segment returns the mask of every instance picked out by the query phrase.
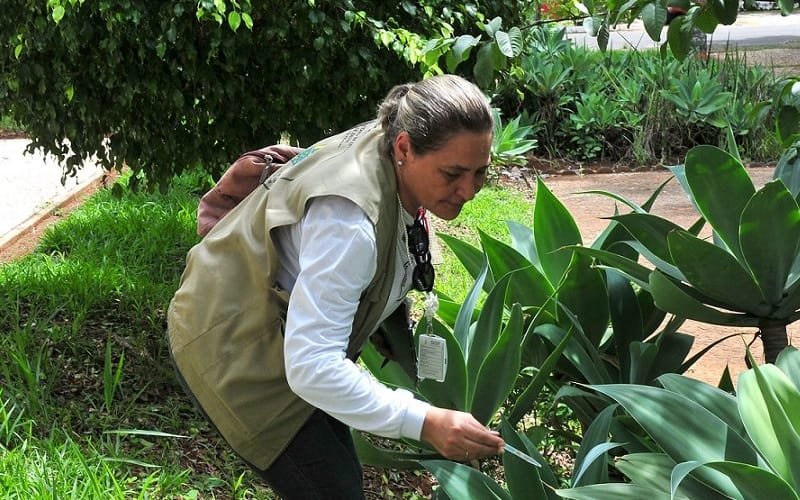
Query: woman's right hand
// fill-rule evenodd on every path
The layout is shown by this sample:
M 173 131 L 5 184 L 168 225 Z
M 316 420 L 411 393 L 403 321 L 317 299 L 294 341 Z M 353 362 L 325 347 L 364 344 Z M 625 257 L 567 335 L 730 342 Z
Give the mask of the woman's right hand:
M 449 459 L 459 461 L 466 461 L 501 454 L 505 443 L 497 431 L 491 430 L 479 422 L 470 413 L 444 409 L 432 406 L 427 412 L 422 430 L 422 440 L 432 445 L 440 454 Z

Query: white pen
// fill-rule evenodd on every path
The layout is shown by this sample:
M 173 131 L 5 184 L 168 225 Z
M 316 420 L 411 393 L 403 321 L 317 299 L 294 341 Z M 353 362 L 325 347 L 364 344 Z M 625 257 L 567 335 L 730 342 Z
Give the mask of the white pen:
M 542 467 L 538 462 L 528 455 L 517 449 L 510 444 L 506 443 L 504 446 L 504 451 L 508 452 L 517 457 L 537 467 Z

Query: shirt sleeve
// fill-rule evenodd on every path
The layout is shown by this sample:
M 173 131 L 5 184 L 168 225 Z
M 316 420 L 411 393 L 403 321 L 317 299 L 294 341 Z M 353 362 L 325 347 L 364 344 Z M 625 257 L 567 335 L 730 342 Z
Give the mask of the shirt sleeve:
M 352 202 L 340 197 L 325 197 L 313 200 L 300 224 L 299 272 L 290 295 L 284 346 L 286 376 L 292 391 L 309 403 L 351 427 L 386 437 L 420 439 L 423 422 L 429 405 L 414 398 L 411 392 L 401 389 L 389 389 L 378 381 L 368 372 L 344 357 L 361 294 L 373 278 L 377 267 L 377 248 L 373 226 L 362 209 Z

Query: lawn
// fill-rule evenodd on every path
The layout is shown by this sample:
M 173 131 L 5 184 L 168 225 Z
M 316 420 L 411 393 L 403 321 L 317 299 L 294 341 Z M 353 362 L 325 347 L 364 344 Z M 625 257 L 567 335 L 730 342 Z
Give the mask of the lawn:
M 177 179 L 166 193 L 134 193 L 124 188 L 118 197 L 109 189 L 97 192 L 69 216 L 47 230 L 33 253 L 0 267 L 0 348 L 7 354 L 0 361 L 0 468 L 0 487 L 7 495 L 23 498 L 271 498 L 271 493 L 232 455 L 198 415 L 174 379 L 165 340 L 165 309 L 178 283 L 187 250 L 199 240 L 195 233 L 195 209 L 206 177 L 188 173 Z M 495 235 L 504 235 L 506 218 L 521 216 L 531 219 L 531 201 L 513 191 L 491 186 L 483 191 L 452 225 L 437 221 L 434 228 L 478 244 L 476 228 Z M 403 473 L 366 468 L 367 495 L 379 499 L 389 494 L 419 496 L 428 480 L 413 472 Z M 444 245 L 436 285 L 455 297 L 463 295 L 472 281 Z

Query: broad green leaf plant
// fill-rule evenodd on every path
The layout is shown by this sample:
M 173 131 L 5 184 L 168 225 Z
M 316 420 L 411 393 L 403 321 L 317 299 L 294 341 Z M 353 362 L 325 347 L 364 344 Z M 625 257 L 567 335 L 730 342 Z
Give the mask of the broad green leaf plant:
M 781 352 L 774 364 L 756 365 L 739 376 L 735 395 L 691 378 L 670 374 L 658 378 L 661 387 L 630 385 L 599 385 L 591 388 L 615 400 L 624 413 L 614 418 L 630 417 L 647 432 L 649 449 L 625 455 L 615 460 L 614 465 L 625 477 L 625 482 L 601 484 L 558 490 L 560 496 L 574 499 L 623 498 L 671 498 L 682 499 L 751 498 L 800 499 L 800 358 L 800 352 L 792 347 Z
M 416 381 L 395 362 L 386 363 L 370 346 L 361 356 L 368 368 L 387 385 L 409 388 L 421 398 L 438 405 L 470 412 L 483 423 L 500 429 L 509 442 L 537 458 L 540 432 L 518 431 L 518 425 L 534 406 L 545 387 L 558 392 L 557 398 L 569 404 L 583 425 L 586 451 L 603 442 L 612 422 L 608 416 L 610 400 L 567 383 L 601 384 L 629 383 L 648 384 L 663 373 L 681 373 L 706 351 L 686 360 L 694 338 L 677 331 L 683 320 L 675 317 L 664 325 L 665 313 L 657 308 L 648 291 L 635 287 L 620 271 L 595 267 L 591 253 L 578 252 L 582 239 L 573 217 L 540 179 L 538 183 L 532 227 L 509 221 L 510 245 L 480 231 L 481 249 L 445 234 L 439 235 L 474 278 L 474 284 L 463 303 L 456 303 L 441 295 L 438 316 L 431 324 L 435 333 L 446 339 L 448 359 L 446 382 Z M 435 473 L 448 493 L 458 497 L 462 487 L 476 488 L 473 493 L 492 491 L 500 496 L 491 480 L 468 466 L 446 461 L 428 460 L 433 452 L 420 443 L 406 442 L 407 450 L 399 452 L 381 449 L 356 436 L 359 453 L 365 463 L 399 467 L 423 466 Z M 542 488 L 538 498 L 553 498 L 558 482 L 546 464 L 534 473 L 509 456 L 504 457 L 508 492 Z M 602 459 L 612 447 L 592 455 L 580 455 L 577 470 L 586 470 L 572 480 L 572 486 L 603 481 L 607 470 Z M 616 243 L 628 234 L 614 221 L 587 251 L 610 254 L 605 248 L 618 249 L 618 259 L 636 258 L 631 249 Z M 645 214 L 657 197 L 658 191 L 641 207 L 631 204 Z M 416 328 L 416 337 L 427 330 L 427 320 L 423 317 Z
M 800 210 L 796 197 L 780 177 L 757 190 L 741 162 L 729 153 L 712 146 L 702 145 L 689 150 L 684 164 L 671 169 L 701 216 L 700 223 L 706 223 L 712 228 L 712 239 L 698 237 L 697 230 L 686 230 L 667 220 L 648 213 L 633 213 L 614 217 L 631 235 L 630 245 L 642 253 L 656 268 L 652 271 L 635 262 L 615 263 L 652 295 L 659 308 L 683 317 L 718 325 L 759 328 L 767 362 L 774 362 L 778 354 L 788 344 L 786 326 L 800 318 Z

